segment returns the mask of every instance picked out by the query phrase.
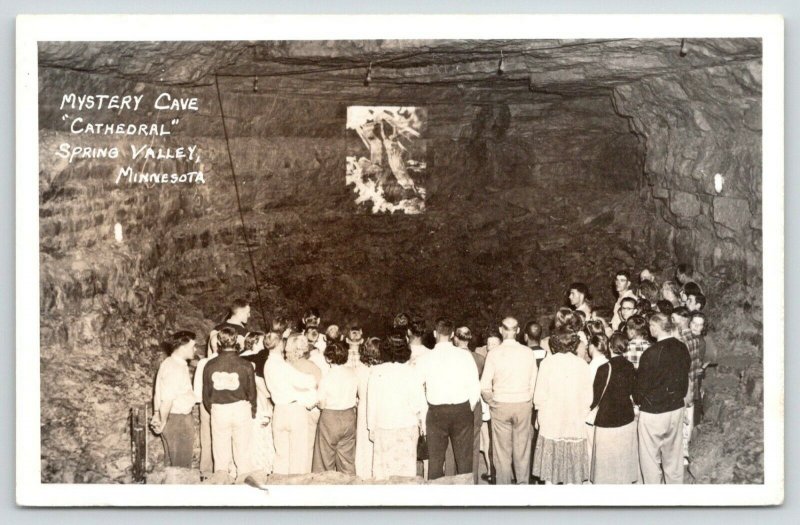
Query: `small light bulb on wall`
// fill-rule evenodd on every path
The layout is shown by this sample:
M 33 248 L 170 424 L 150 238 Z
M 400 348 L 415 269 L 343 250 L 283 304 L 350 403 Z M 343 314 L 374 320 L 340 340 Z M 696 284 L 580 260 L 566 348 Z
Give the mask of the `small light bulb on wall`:
M 120 223 L 116 223 L 114 227 L 114 235 L 116 242 L 120 243 L 123 242 L 123 237 L 122 226 Z
M 680 57 L 685 57 L 687 54 L 686 38 L 683 39 L 681 39 L 681 44 L 679 54 Z
M 369 86 L 371 82 L 372 78 L 371 74 L 372 72 L 372 62 L 370 62 L 367 69 L 366 75 L 364 81 L 364 86 Z
M 499 75 L 503 75 L 504 73 L 504 59 L 503 52 L 501 49 L 499 64 L 498 62 L 498 67 L 497 74 Z
M 714 175 L 714 186 L 715 190 L 717 193 L 721 193 L 725 179 L 724 178 L 721 174 L 718 173 Z

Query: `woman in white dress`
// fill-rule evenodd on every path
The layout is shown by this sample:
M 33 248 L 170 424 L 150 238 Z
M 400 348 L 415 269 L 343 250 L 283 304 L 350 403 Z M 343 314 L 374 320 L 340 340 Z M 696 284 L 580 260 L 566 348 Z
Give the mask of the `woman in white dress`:
M 367 389 L 372 367 L 380 363 L 379 338 L 374 337 L 367 340 L 360 352 L 359 360 L 356 364 L 355 371 L 358 378 L 358 397 L 357 420 L 356 447 L 355 462 L 356 476 L 363 479 L 371 479 L 373 475 L 373 443 L 370 439 L 367 424 Z

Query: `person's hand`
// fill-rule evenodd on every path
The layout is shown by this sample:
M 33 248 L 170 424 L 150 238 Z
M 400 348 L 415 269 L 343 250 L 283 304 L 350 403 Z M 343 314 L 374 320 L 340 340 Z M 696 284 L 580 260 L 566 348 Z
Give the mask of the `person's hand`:
M 161 434 L 166 424 L 166 421 L 162 422 L 159 413 L 155 413 L 151 419 L 150 423 L 150 427 L 154 434 L 158 435 Z
M 426 427 L 424 423 L 420 422 L 419 427 L 419 432 L 421 436 L 425 436 L 426 434 Z
M 689 395 L 684 398 L 684 405 L 687 409 L 688 408 L 693 406 L 693 395 Z

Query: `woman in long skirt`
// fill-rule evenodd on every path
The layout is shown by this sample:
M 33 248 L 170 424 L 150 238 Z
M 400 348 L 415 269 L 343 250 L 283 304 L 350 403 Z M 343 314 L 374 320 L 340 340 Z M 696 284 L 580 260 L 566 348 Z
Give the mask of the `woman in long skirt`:
M 592 399 L 592 387 L 588 362 L 575 354 L 581 341 L 574 331 L 561 331 L 551 336 L 549 342 L 552 355 L 544 359 L 539 368 L 534 395 L 534 404 L 537 408 L 540 428 L 534 455 L 533 475 L 551 484 L 568 483 L 577 484 L 589 480 L 589 465 L 586 426 L 586 418 Z
M 627 346 L 627 339 L 622 334 L 616 333 L 609 340 L 609 350 L 611 357 L 609 362 L 599 367 L 593 385 L 593 397 L 592 408 L 597 407 L 594 429 L 594 444 L 592 458 L 591 481 L 596 484 L 634 484 L 639 478 L 639 466 L 637 432 L 634 416 L 633 404 L 631 399 L 635 381 L 635 368 L 624 356 Z

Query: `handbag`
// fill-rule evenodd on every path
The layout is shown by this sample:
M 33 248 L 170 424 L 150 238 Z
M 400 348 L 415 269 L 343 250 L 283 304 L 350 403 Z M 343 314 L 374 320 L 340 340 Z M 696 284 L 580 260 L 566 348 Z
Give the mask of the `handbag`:
M 427 439 L 425 434 L 420 434 L 417 444 L 417 460 L 429 460 L 429 453 L 428 448 Z
M 588 425 L 594 426 L 599 406 L 603 398 L 609 384 L 612 371 L 612 367 L 609 361 L 609 370 L 606 383 L 596 406 L 590 410 L 587 416 L 586 421 Z

